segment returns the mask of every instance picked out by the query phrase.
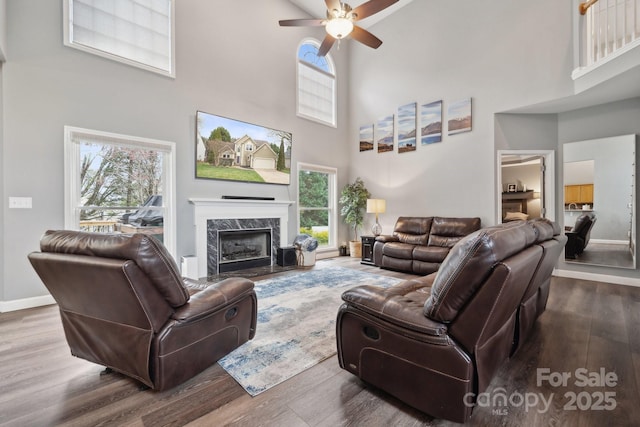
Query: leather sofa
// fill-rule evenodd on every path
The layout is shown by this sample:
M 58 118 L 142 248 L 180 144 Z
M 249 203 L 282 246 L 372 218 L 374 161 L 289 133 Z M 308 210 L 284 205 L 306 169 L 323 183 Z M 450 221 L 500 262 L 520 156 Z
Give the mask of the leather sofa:
M 590 233 L 597 220 L 596 216 L 590 212 L 582 213 L 576 220 L 574 226 L 567 231 L 565 233 L 568 239 L 565 250 L 565 259 L 575 259 L 583 252 L 590 240 Z
M 479 229 L 481 225 L 480 218 L 408 217 L 399 217 L 395 224 L 393 234 L 377 236 L 374 244 L 373 253 L 374 264 L 382 268 L 418 274 L 427 274 L 437 271 L 439 267 L 453 246 L 463 237 Z
M 348 290 L 341 296 L 344 302 L 337 314 L 337 347 L 340 367 L 431 416 L 464 423 L 471 415 L 478 394 L 486 390 L 496 372 L 525 340 L 533 322 L 544 311 L 551 272 L 565 243 L 557 227 L 545 220 L 511 222 L 481 229 L 461 239 L 451 250 L 437 272 L 402 282 L 389 288 L 363 285 Z
M 173 258 L 156 238 L 142 234 L 106 234 L 71 231 L 47 231 L 40 241 L 40 251 L 28 254 L 30 262 L 58 305 L 67 342 L 73 355 L 117 371 L 157 390 L 169 389 L 193 377 L 254 336 L 256 328 L 257 304 L 253 281 L 239 278 L 230 278 L 217 283 L 199 282 L 181 278 Z

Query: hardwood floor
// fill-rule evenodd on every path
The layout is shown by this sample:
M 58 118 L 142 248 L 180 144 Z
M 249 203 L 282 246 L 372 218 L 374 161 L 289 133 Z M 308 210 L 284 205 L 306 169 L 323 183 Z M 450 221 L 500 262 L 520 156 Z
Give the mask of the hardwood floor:
M 56 305 L 0 314 L 0 425 L 5 426 L 243 426 L 409 426 L 454 425 L 418 412 L 380 391 L 368 386 L 339 367 L 335 356 L 252 399 L 218 364 L 180 386 L 165 392 L 142 391 L 137 383 L 116 373 L 101 375 L 102 367 L 71 356 L 67 347 Z M 476 407 L 468 425 L 479 426 L 625 426 L 640 425 L 640 288 L 554 277 L 547 309 L 538 321 L 531 339 L 499 372 L 486 393 L 488 404 Z M 321 262 L 402 278 L 413 276 L 362 265 L 352 258 L 342 257 Z M 580 374 L 582 368 L 592 381 L 601 371 L 618 377 L 616 383 L 603 386 L 579 384 Z M 547 369 L 551 380 L 564 373 L 571 375 L 565 384 L 553 386 L 548 380 L 537 385 L 538 369 Z M 491 406 L 491 401 L 503 394 L 512 402 L 506 406 Z M 611 410 L 595 410 L 593 405 L 616 406 Z

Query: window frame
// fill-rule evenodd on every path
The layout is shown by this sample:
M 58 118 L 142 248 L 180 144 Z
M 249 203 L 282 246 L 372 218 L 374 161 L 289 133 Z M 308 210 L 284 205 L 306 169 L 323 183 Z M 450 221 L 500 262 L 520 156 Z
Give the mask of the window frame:
M 145 149 L 157 150 L 163 153 L 163 172 L 162 170 L 164 216 L 163 221 L 163 243 L 171 255 L 176 259 L 176 184 L 175 180 L 176 160 L 176 146 L 174 142 L 131 136 L 69 126 L 64 126 L 64 227 L 68 230 L 79 230 L 80 211 L 77 207 L 81 205 L 80 194 L 80 170 L 81 154 L 79 137 L 85 136 L 103 140 L 114 145 Z
M 318 50 L 321 44 L 318 40 L 311 38 L 305 38 L 298 44 L 296 51 L 296 115 L 302 118 L 335 128 L 337 128 L 337 88 L 338 82 L 335 64 L 329 52 L 324 57 L 331 72 L 328 72 L 317 67 L 310 63 L 299 58 L 300 48 L 306 44 L 314 45 Z M 300 67 L 301 63 L 305 66 L 315 71 L 333 79 L 332 96 L 332 121 L 326 121 L 320 118 L 300 112 L 300 100 L 301 96 L 300 92 L 301 88 L 300 81 Z
M 297 209 L 296 215 L 297 229 L 299 233 L 301 223 L 300 216 L 301 212 L 305 210 L 301 205 L 300 200 L 300 189 L 301 191 L 299 176 L 302 171 L 318 172 L 327 174 L 329 178 L 328 183 L 328 209 L 329 242 L 327 246 L 318 247 L 317 251 L 320 253 L 332 251 L 336 251 L 338 247 L 337 239 L 338 235 L 338 205 L 337 168 L 300 162 L 298 162 L 296 178 L 298 183 L 296 210 Z
M 72 39 L 73 30 L 72 29 L 73 24 L 72 20 L 73 0 L 63 0 L 63 45 L 85 52 L 111 60 L 172 78 L 176 78 L 175 71 L 175 0 L 166 0 L 170 2 L 170 19 L 171 23 L 170 38 L 171 42 L 170 51 L 170 70 L 167 70 L 109 52 L 105 51 L 77 42 Z

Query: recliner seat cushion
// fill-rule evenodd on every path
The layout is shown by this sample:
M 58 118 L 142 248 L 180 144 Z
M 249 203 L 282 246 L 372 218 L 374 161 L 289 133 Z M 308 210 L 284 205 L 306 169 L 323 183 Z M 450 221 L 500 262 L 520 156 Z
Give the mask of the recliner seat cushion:
M 117 259 L 129 259 L 135 262 L 138 266 L 151 280 L 154 285 L 172 307 L 178 307 L 184 305 L 189 299 L 189 293 L 184 284 L 174 260 L 163 245 L 156 239 L 150 236 L 142 234 L 110 234 L 81 232 L 66 230 L 53 231 L 49 230 L 44 235 L 40 241 L 41 252 L 63 253 Z
M 382 251 L 383 255 L 389 256 L 395 258 L 401 258 L 411 260 L 412 258 L 413 251 L 416 246 L 412 244 L 397 242 L 390 242 L 385 244 Z

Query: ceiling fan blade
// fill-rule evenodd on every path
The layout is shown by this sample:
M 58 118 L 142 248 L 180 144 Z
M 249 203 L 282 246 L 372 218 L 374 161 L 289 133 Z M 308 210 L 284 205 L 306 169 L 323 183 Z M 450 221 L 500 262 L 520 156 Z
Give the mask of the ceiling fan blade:
M 327 34 L 324 39 L 318 51 L 318 56 L 324 57 L 326 55 L 333 45 L 335 43 L 336 39 L 331 36 L 332 35 Z
M 350 34 L 350 37 L 372 48 L 376 49 L 382 44 L 381 40 L 368 31 L 361 28 L 362 27 L 354 26 L 353 30 Z
M 368 17 L 385 9 L 398 1 L 399 0 L 371 0 L 353 9 L 352 13 L 354 16 L 354 21 L 360 20 Z
M 325 1 L 328 11 L 336 10 L 340 11 L 341 9 L 341 4 L 340 0 L 325 0 Z
M 326 21 L 322 19 L 291 19 L 287 20 L 280 20 L 279 23 L 280 26 L 320 26 L 325 25 Z

